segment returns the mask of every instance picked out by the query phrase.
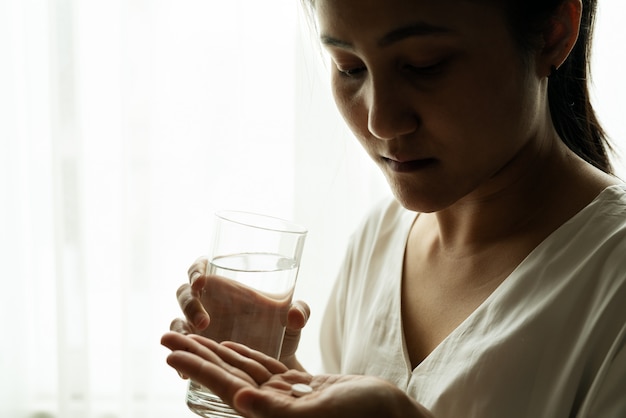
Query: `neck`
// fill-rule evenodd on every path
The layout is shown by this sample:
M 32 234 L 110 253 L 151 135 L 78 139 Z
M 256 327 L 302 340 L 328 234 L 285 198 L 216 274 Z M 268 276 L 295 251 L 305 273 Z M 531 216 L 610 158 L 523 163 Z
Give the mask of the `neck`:
M 521 150 L 516 159 L 503 168 L 482 186 L 444 210 L 431 214 L 430 221 L 435 224 L 429 229 L 438 235 L 433 236 L 434 243 L 440 250 L 457 255 L 480 252 L 508 240 L 535 234 L 539 237 L 544 237 L 587 204 L 600 189 L 591 190 L 583 196 L 577 189 L 586 183 L 584 173 L 593 169 L 577 157 L 557 137 L 531 149 Z M 580 198 L 571 199 L 573 195 Z

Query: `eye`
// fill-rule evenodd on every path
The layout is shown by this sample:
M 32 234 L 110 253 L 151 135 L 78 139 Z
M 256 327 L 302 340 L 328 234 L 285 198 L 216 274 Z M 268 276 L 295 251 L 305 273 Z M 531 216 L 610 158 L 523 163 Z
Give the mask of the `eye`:
M 441 73 L 445 65 L 446 61 L 439 61 L 432 64 L 424 65 L 416 65 L 408 64 L 404 65 L 404 69 L 409 72 L 416 75 L 437 75 Z
M 343 69 L 338 66 L 337 65 L 337 70 L 340 74 L 341 76 L 349 78 L 356 78 L 363 74 L 366 70 L 366 67 L 363 66 L 344 69 Z

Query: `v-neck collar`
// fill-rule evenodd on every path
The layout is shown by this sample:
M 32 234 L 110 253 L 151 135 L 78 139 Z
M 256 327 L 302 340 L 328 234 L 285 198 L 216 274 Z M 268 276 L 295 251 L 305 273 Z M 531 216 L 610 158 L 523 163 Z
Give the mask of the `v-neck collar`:
M 409 375 L 430 369 L 445 360 L 445 353 L 451 353 L 445 348 L 451 344 L 456 344 L 465 335 L 471 332 L 472 326 L 490 306 L 498 301 L 502 295 L 507 293 L 509 289 L 516 285 L 516 277 L 520 277 L 527 264 L 532 264 L 533 259 L 540 256 L 545 247 L 549 246 L 551 242 L 558 239 L 571 224 L 575 224 L 579 219 L 584 218 L 586 214 L 604 200 L 610 200 L 610 196 L 618 189 L 626 191 L 626 185 L 622 184 L 609 186 L 602 191 L 586 206 L 550 234 L 528 254 L 489 296 L 456 327 L 413 369 L 407 347 L 401 311 L 402 295 L 402 275 L 405 251 L 398 251 L 394 252 L 399 259 L 393 260 L 392 265 L 394 269 L 396 306 L 400 312 L 395 316 L 398 323 L 394 324 L 400 331 L 400 344 L 402 349 L 404 365 Z M 405 250 L 411 227 L 420 214 L 407 211 L 402 224 L 404 229 L 402 243 Z

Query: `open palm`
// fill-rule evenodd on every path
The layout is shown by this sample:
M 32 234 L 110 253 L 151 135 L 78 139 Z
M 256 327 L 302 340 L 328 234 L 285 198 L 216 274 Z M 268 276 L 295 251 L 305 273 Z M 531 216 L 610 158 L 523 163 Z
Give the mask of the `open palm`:
M 196 335 L 186 336 L 175 333 L 166 333 L 161 342 L 173 351 L 167 358 L 169 364 L 183 374 L 204 385 L 246 417 L 302 418 L 313 417 L 431 417 L 429 413 L 395 386 L 381 379 L 369 376 L 341 375 L 311 375 L 302 371 L 290 370 L 280 362 L 259 352 L 239 344 L 231 343 L 219 343 Z M 291 385 L 304 382 L 313 388 L 313 393 L 298 398 L 291 394 Z

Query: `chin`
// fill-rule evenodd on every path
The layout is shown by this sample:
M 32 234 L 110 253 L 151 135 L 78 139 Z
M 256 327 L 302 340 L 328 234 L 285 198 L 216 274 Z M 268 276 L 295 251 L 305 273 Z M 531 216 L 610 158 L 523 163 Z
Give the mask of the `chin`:
M 437 189 L 424 189 L 418 190 L 413 187 L 408 187 L 397 184 L 392 184 L 391 187 L 392 192 L 397 201 L 405 208 L 412 211 L 422 213 L 431 213 L 443 210 L 454 204 L 459 199 L 447 193 L 443 193 Z
M 386 166 L 381 167 L 391 191 L 395 198 L 402 206 L 408 210 L 421 213 L 432 213 L 445 209 L 454 203 L 458 198 L 453 191 L 451 187 L 441 180 L 439 176 L 431 175 L 416 175 L 409 173 L 401 174 L 388 170 Z
M 397 201 L 405 208 L 412 211 L 422 213 L 432 213 L 446 208 L 450 204 L 445 204 L 431 196 L 413 193 L 409 194 L 408 193 L 396 192 L 394 189 L 393 193 Z

